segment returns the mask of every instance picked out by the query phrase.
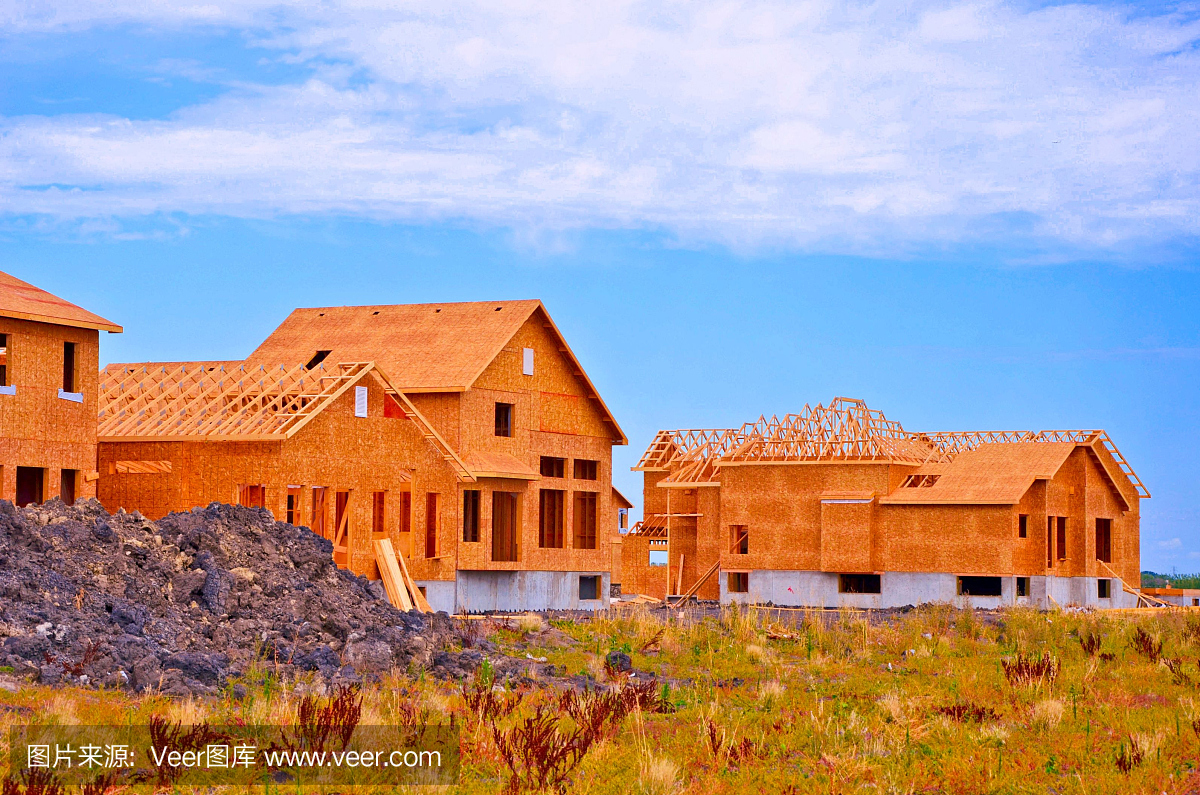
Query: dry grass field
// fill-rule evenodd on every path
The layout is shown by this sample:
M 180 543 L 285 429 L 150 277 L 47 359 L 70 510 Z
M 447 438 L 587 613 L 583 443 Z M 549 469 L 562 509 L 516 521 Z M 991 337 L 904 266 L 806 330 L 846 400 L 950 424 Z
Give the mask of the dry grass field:
M 454 721 L 461 730 L 462 782 L 454 788 L 420 788 L 424 792 L 718 793 L 1200 793 L 1200 613 L 1048 613 L 1019 609 L 990 613 L 936 606 L 887 617 L 848 612 L 697 609 L 677 615 L 637 608 L 614 609 L 588 621 L 538 617 L 472 621 L 466 643 L 489 641 L 509 655 L 553 662 L 560 676 L 499 684 L 486 663 L 472 682 L 446 683 L 401 671 L 361 689 L 361 725 Z M 90 724 L 147 722 L 154 714 L 188 724 L 293 723 L 313 683 L 281 680 L 265 662 L 217 699 L 180 701 L 147 694 L 25 687 L 17 692 L 0 691 L 0 720 L 7 724 L 34 722 Z M 606 664 L 613 650 L 631 657 L 635 678 Z M 308 701 L 308 711 L 331 702 L 330 696 Z

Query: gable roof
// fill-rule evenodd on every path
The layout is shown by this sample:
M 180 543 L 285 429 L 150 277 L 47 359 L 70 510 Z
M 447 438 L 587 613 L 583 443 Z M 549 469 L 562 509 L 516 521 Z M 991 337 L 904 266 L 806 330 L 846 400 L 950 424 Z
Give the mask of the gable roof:
M 541 312 L 548 328 L 557 336 L 562 350 L 595 400 L 605 421 L 612 426 L 615 442 L 626 445 L 625 435 L 539 300 L 303 308 L 294 310 L 247 359 L 248 363 L 270 363 L 282 361 L 308 361 L 316 352 L 327 350 L 330 361 L 376 361 L 386 370 L 400 389 L 406 392 L 459 392 L 468 390 L 534 313 Z
M 8 274 L 0 271 L 0 316 L 12 318 L 79 328 L 102 330 L 117 333 L 122 332 L 122 327 L 67 301 Z
M 375 362 L 351 362 L 309 369 L 304 365 L 267 367 L 241 364 L 231 367 L 211 362 L 111 365 L 105 369 L 99 391 L 98 440 L 111 442 L 184 440 L 279 441 L 289 439 L 349 390 L 370 376 L 399 404 L 406 418 L 414 421 L 425 438 L 437 448 L 462 481 L 475 481 L 465 464 Z
M 1075 442 L 1020 442 L 1016 443 L 985 443 L 956 455 L 951 462 L 924 465 L 912 471 L 912 475 L 937 475 L 934 485 L 914 487 L 902 486 L 879 500 L 879 504 L 1000 504 L 1009 505 L 1018 503 L 1036 479 L 1048 479 L 1054 476 L 1077 446 Z

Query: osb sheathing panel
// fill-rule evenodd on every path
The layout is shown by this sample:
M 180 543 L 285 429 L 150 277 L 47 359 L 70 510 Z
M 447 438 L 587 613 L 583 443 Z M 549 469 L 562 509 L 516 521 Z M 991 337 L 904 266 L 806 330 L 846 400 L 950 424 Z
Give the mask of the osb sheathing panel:
M 888 484 L 888 465 L 846 464 L 813 464 L 809 465 L 760 465 L 731 467 L 722 469 L 721 506 L 722 536 L 728 537 L 728 525 L 746 525 L 750 532 L 750 550 L 739 567 L 749 569 L 793 569 L 811 571 L 821 571 L 821 496 L 828 493 L 865 492 L 881 493 Z
M 950 505 L 907 505 L 903 506 L 879 506 L 878 511 L 878 545 L 882 551 L 877 560 L 877 570 L 905 572 L 940 572 L 969 575 L 1009 575 L 1013 573 L 1012 556 L 1012 507 L 993 505 L 972 506 Z
M 1021 576 L 1039 576 L 1045 573 L 1046 565 L 1046 523 L 1047 487 L 1049 480 L 1036 480 L 1012 512 L 1013 564 L 1013 574 Z M 1028 516 L 1028 533 L 1025 539 L 1019 538 L 1019 518 L 1022 513 Z
M 61 469 L 74 469 L 86 474 L 96 468 L 96 429 L 99 344 L 97 331 L 0 317 L 0 334 L 10 335 L 8 362 L 8 381 L 16 387 L 16 395 L 0 395 L 0 464 L 3 468 L 3 481 L 0 485 L 0 498 L 12 499 L 15 495 L 16 466 L 48 468 L 44 498 L 59 496 Z M 83 397 L 82 404 L 57 397 L 63 381 L 64 342 L 76 343 L 76 371 Z M 76 481 L 77 498 L 95 496 L 95 485 L 80 477 Z
M 871 572 L 876 570 L 872 559 L 879 556 L 874 554 L 872 527 L 874 505 L 870 503 L 822 503 L 820 507 L 821 515 L 820 544 L 821 569 L 828 572 Z

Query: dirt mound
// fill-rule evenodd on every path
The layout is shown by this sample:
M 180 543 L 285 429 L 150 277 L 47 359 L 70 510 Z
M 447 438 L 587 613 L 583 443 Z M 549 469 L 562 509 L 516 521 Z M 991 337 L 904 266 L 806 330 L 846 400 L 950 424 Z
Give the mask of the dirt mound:
M 330 681 L 354 680 L 393 669 L 429 668 L 435 675 L 460 676 L 482 653 L 458 651 L 464 646 L 460 630 L 449 616 L 401 612 L 389 604 L 381 586 L 333 565 L 331 542 L 306 529 L 277 522 L 263 509 L 215 504 L 151 522 L 137 513 L 109 515 L 95 499 L 68 507 L 57 499 L 21 510 L 0 500 L 0 664 L 43 683 L 158 689 L 168 694 L 211 693 L 257 658 L 286 670 L 317 671 Z M 515 661 L 501 661 L 500 670 L 517 667 Z

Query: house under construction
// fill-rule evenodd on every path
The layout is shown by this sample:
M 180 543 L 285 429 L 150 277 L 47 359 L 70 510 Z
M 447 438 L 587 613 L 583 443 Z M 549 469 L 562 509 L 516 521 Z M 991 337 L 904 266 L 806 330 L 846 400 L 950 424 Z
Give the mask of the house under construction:
M 367 577 L 410 582 L 409 599 L 419 591 L 435 610 L 460 611 L 599 608 L 609 604 L 611 562 L 620 508 L 611 485 L 611 448 L 625 437 L 539 300 L 497 302 L 298 309 L 244 361 L 114 364 L 104 370 L 99 410 L 99 497 L 108 510 L 137 509 L 151 518 L 217 501 L 266 507 L 280 520 L 307 526 L 331 539 L 337 563 Z
M 119 334 L 121 327 L 76 305 L 0 271 L 0 498 L 14 501 L 19 507 L 59 497 L 69 505 L 77 499 L 96 495 L 96 414 L 100 330 Z
M 962 602 L 985 608 L 1004 604 L 1134 606 L 1140 599 L 1139 500 L 1151 496 L 1103 430 L 1021 432 L 912 433 L 856 399 L 837 398 L 829 404 L 731 429 L 659 431 L 634 470 L 644 472 L 644 518 L 623 541 L 623 590 L 657 596 L 692 594 L 699 598 L 803 606 L 893 607 L 928 602 Z

